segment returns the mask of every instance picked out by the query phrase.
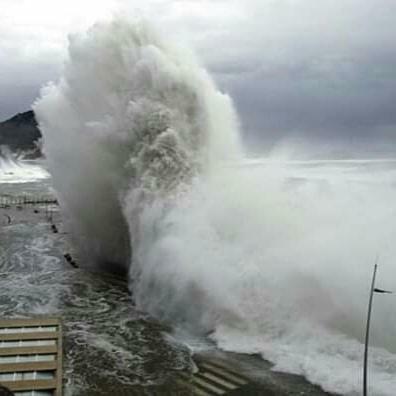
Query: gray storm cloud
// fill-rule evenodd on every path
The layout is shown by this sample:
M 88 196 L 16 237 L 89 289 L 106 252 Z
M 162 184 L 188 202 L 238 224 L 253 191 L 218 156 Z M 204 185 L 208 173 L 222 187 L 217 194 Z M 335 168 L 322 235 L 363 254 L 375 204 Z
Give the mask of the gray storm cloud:
M 396 149 L 394 141 L 396 126 L 396 113 L 393 108 L 396 97 L 396 53 L 394 46 L 396 27 L 392 19 L 396 11 L 396 4 L 391 0 L 368 0 L 363 3 L 357 0 L 333 1 L 294 0 L 192 1 L 161 0 L 142 5 L 142 13 L 159 24 L 165 34 L 183 38 L 183 42 L 193 47 L 223 90 L 231 94 L 237 106 L 243 127 L 244 139 L 248 146 L 260 151 L 291 142 L 307 142 L 311 145 L 334 149 L 342 146 L 341 155 L 348 155 L 352 152 L 374 156 L 382 154 L 392 155 Z M 4 118 L 16 111 L 21 111 L 33 98 L 34 94 L 46 79 L 53 79 L 58 72 L 62 57 L 59 31 L 57 38 L 58 48 L 48 39 L 48 49 L 43 36 L 27 43 L 20 30 L 13 36 L 12 22 L 2 21 L 7 34 L 0 41 L 0 106 L 0 117 Z M 127 2 L 119 1 L 117 5 L 128 11 Z M 30 51 L 36 44 L 34 57 L 29 57 Z M 23 51 L 10 51 L 19 47 L 23 47 Z

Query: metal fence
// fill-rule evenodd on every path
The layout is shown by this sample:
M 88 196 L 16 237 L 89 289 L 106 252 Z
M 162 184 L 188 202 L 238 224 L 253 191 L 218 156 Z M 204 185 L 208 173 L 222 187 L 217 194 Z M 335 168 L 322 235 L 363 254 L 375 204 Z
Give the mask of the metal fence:
M 58 200 L 52 196 L 33 196 L 29 195 L 13 196 L 3 195 L 5 196 L 0 196 L 0 207 L 22 206 L 25 205 L 47 205 L 51 204 L 54 205 L 58 205 Z
M 20 195 L 16 196 L 12 195 L 0 195 L 0 206 L 5 207 L 10 206 L 33 205 L 47 205 L 51 204 L 54 205 L 58 205 L 58 200 L 52 196 L 47 196 L 39 195 L 41 196 L 24 195 Z

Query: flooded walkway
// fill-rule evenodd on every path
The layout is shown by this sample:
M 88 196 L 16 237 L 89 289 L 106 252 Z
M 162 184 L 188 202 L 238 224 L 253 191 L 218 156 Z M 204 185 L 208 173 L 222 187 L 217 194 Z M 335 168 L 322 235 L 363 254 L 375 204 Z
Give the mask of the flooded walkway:
M 146 395 L 195 395 L 202 396 L 225 395 L 326 395 L 323 391 L 309 384 L 303 378 L 271 372 L 269 364 L 256 357 L 223 353 L 208 343 L 207 350 L 195 353 L 184 343 L 177 340 L 171 328 L 136 309 L 125 279 L 103 273 L 84 270 L 83 265 L 71 266 L 67 256 L 70 251 L 57 205 L 47 203 L 0 208 L 0 216 L 7 214 L 13 221 L 0 223 L 0 309 L 5 317 L 24 318 L 36 315 L 49 315 L 63 318 L 63 387 L 65 396 Z

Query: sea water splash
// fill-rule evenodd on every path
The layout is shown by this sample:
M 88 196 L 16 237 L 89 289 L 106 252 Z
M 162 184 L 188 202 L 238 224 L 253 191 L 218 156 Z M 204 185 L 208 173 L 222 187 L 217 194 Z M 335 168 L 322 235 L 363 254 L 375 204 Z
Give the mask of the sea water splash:
M 50 176 L 47 171 L 37 164 L 33 164 L 28 161 L 21 160 L 14 155 L 6 146 L 0 146 L 0 183 L 4 184 L 7 183 L 27 183 L 45 179 L 46 179 Z
M 170 191 L 220 159 L 235 156 L 237 151 L 236 121 L 229 98 L 217 91 L 206 72 L 198 66 L 192 56 L 171 47 L 143 22 L 131 23 L 119 19 L 109 23 L 96 24 L 87 34 L 70 37 L 69 56 L 61 81 L 44 89 L 34 108 L 45 138 L 45 150 L 56 188 L 72 222 L 75 234 L 85 236 L 82 246 L 93 260 L 116 270 L 128 270 L 138 231 L 140 205 Z
M 372 173 L 369 163 L 353 167 L 324 163 L 320 169 L 275 163 L 253 163 L 240 157 L 236 119 L 229 98 L 218 92 L 206 72 L 199 67 L 192 56 L 170 46 L 145 24 L 117 20 L 96 25 L 84 35 L 70 38 L 69 55 L 61 81 L 45 88 L 34 109 L 45 139 L 44 148 L 59 196 L 76 239 L 92 261 L 113 269 L 129 271 L 131 288 L 139 307 L 164 320 L 210 335 L 223 349 L 260 354 L 275 363 L 275 368 L 303 375 L 328 390 L 350 395 L 360 394 L 361 382 L 362 342 L 371 265 L 377 253 L 381 254 L 381 275 L 377 280 L 392 289 L 393 261 L 396 255 L 393 239 L 396 230 L 394 173 L 388 169 Z M 392 396 L 396 387 L 395 303 L 382 299 L 376 303 L 373 322 L 370 387 L 372 394 Z

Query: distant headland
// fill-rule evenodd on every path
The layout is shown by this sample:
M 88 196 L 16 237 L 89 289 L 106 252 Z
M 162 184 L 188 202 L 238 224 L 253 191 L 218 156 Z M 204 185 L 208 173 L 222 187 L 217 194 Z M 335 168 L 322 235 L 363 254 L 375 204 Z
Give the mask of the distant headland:
M 14 153 L 32 159 L 42 156 L 40 141 L 42 136 L 37 126 L 37 122 L 32 111 L 26 111 L 28 112 L 19 113 L 11 118 L 0 123 L 0 146 L 6 146 Z

